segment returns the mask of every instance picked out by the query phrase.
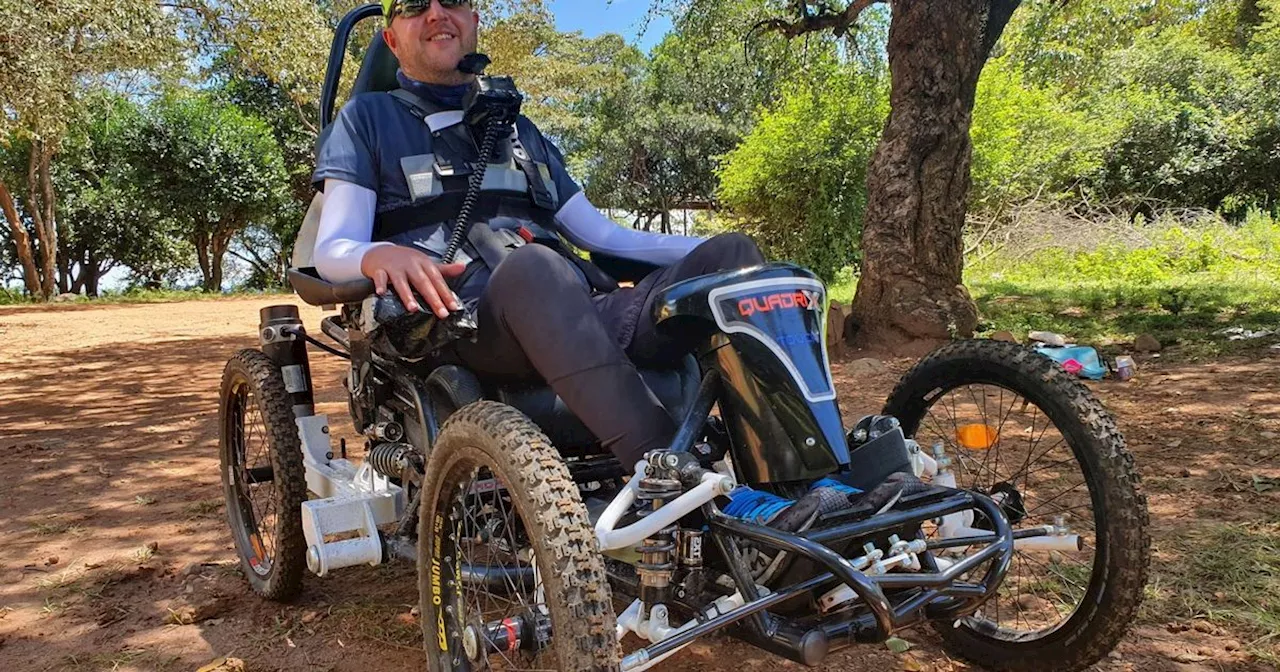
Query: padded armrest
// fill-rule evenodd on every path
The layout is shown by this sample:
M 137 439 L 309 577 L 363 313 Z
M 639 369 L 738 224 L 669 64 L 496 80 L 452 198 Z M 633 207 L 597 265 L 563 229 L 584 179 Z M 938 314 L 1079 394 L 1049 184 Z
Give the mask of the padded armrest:
M 314 268 L 307 268 L 290 268 L 287 272 L 288 279 L 294 290 L 304 302 L 315 306 L 333 305 L 359 302 L 374 293 L 374 282 L 368 278 L 346 283 L 334 284 L 320 278 Z
M 619 282 L 638 282 L 653 271 L 658 270 L 659 266 L 646 262 L 609 255 L 596 252 L 591 252 L 590 256 L 593 263 L 607 274 Z

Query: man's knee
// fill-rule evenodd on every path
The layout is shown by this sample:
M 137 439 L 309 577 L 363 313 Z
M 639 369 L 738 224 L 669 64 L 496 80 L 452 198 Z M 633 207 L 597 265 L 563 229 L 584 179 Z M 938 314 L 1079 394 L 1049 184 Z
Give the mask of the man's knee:
M 758 246 L 748 235 L 738 232 L 730 232 L 717 235 L 700 244 L 694 251 L 702 254 L 717 268 L 727 270 L 746 267 L 764 263 L 764 257 Z
M 555 251 L 543 245 L 531 244 L 520 247 L 507 256 L 493 273 L 488 284 L 488 292 L 504 294 L 513 293 L 527 299 L 541 295 L 555 296 L 581 286 L 581 282 L 568 261 Z

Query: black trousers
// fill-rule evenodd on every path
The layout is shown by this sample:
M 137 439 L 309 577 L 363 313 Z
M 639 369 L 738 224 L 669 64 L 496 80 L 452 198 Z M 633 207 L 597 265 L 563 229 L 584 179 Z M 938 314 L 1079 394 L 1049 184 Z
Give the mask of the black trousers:
M 462 363 L 479 375 L 514 381 L 543 380 L 624 465 L 636 463 L 647 451 L 667 446 L 675 433 L 675 424 L 636 371 L 636 365 L 656 368 L 672 365 L 695 348 L 706 334 L 694 331 L 659 333 L 651 317 L 655 294 L 676 282 L 701 275 L 760 264 L 765 260 L 755 243 L 745 235 L 730 232 L 706 240 L 675 264 L 656 270 L 635 285 L 593 297 L 569 262 L 550 248 L 530 244 L 513 251 L 493 273 L 478 302 L 478 340 L 456 344 L 455 353 Z

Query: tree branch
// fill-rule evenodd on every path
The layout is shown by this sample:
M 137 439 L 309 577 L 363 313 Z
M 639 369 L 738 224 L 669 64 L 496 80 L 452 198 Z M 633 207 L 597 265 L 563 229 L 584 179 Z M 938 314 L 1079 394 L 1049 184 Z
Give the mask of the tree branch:
M 862 11 L 871 5 L 886 0 L 851 0 L 843 10 L 836 12 L 823 5 L 816 14 L 802 13 L 799 18 L 792 20 L 778 18 L 764 20 L 754 25 L 751 32 L 777 32 L 790 39 L 808 33 L 830 30 L 837 37 L 843 37 L 856 22 Z

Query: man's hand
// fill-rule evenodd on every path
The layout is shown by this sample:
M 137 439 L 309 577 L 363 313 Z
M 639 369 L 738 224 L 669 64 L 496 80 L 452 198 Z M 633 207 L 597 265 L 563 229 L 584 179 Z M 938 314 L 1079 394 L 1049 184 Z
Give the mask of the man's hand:
M 441 265 L 424 253 L 414 249 L 397 245 L 381 245 L 368 249 L 361 261 L 361 272 L 374 281 L 376 292 L 381 296 L 392 286 L 409 312 L 417 312 L 420 307 L 411 290 L 416 290 L 439 318 L 446 319 L 451 310 L 460 310 L 462 306 L 444 279 L 459 276 L 465 268 L 465 264 L 458 262 Z

